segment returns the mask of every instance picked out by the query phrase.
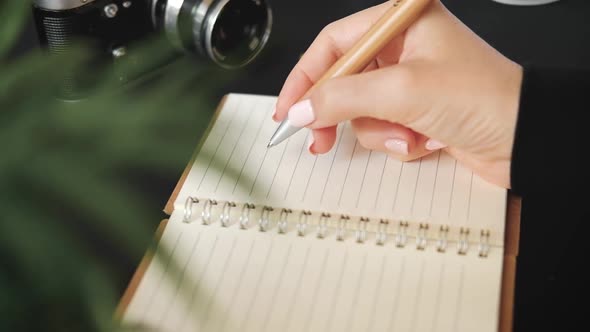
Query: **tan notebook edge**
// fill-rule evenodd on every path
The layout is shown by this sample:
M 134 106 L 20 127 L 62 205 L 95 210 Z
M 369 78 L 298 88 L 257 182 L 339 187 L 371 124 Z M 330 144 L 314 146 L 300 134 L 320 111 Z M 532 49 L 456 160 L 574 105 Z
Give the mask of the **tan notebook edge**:
M 519 248 L 520 228 L 521 198 L 510 194 L 508 196 L 505 231 L 504 256 L 501 293 L 500 306 L 499 331 L 504 332 L 512 331 L 513 323 L 513 317 L 515 288 L 516 264 Z
M 210 132 L 226 102 L 229 95 L 225 95 L 221 100 L 217 107 L 213 116 L 209 123 L 207 128 L 201 137 L 197 146 L 190 160 L 179 179 L 179 180 L 172 193 L 163 210 L 166 214 L 171 215 L 174 209 L 174 203 L 185 181 L 198 154 L 206 140 L 206 139 Z
M 142 259 L 139 265 L 133 275 L 124 293 L 119 302 L 114 315 L 115 319 L 118 321 L 122 320 L 126 310 L 130 303 L 147 269 L 150 264 L 154 254 L 153 250 L 148 250 Z M 168 221 L 168 219 L 163 219 L 160 223 L 155 233 L 154 238 L 154 243 L 158 243 L 164 231 Z

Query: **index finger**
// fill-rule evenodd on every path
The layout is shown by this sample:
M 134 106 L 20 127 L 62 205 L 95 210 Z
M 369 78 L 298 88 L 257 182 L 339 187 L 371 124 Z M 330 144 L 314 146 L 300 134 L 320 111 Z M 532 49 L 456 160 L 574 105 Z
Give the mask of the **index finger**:
M 279 94 L 273 120 L 278 121 L 283 120 L 286 116 L 290 107 L 302 98 L 305 94 L 321 77 L 347 50 L 351 48 L 354 44 L 389 7 L 387 2 L 359 12 L 345 18 L 332 23 L 322 30 L 289 74 Z

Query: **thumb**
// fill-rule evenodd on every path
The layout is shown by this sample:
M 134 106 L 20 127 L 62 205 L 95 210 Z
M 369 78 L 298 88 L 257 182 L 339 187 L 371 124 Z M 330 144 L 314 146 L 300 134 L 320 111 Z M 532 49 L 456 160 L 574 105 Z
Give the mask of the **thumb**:
M 288 117 L 291 124 L 298 127 L 306 127 L 315 129 L 333 126 L 344 121 L 364 117 L 368 117 L 403 124 L 407 123 L 412 104 L 416 99 L 418 91 L 414 74 L 409 66 L 401 65 L 394 66 L 354 75 L 331 79 L 318 86 L 310 93 L 309 98 L 298 102 L 289 109 Z

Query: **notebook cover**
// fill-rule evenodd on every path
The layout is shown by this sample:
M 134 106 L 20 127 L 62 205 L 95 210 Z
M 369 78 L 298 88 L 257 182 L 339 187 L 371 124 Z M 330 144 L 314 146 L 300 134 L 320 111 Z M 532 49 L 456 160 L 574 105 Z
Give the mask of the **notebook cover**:
M 521 199 L 518 197 L 509 193 L 508 196 L 505 232 L 504 253 L 500 307 L 499 332 L 508 332 L 512 331 L 514 297 L 516 265 L 516 259 L 518 255 L 520 224 Z M 190 161 L 182 174 L 169 199 L 164 208 L 164 212 L 171 216 L 174 207 L 174 203 L 191 169 L 192 165 L 223 106 L 227 100 L 227 95 L 222 98 L 208 127 L 201 139 Z M 152 258 L 153 253 L 148 252 L 142 260 L 138 268 L 132 278 L 117 308 L 115 317 L 121 320 Z M 163 220 L 157 230 L 155 235 L 156 241 L 160 238 L 166 226 L 167 220 Z
M 500 312 L 499 331 L 504 332 L 512 331 L 513 319 L 513 312 L 515 288 L 516 264 L 519 249 L 520 227 L 521 203 L 521 198 L 509 193 L 508 195 L 506 224 L 505 229 L 504 254 L 500 308 Z

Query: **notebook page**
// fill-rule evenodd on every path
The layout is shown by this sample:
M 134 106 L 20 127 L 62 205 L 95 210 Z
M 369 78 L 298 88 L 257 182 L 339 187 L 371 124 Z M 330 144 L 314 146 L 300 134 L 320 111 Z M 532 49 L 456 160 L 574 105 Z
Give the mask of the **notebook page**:
M 183 209 L 187 196 L 240 203 L 249 203 L 296 210 L 307 210 L 366 217 L 372 219 L 407 220 L 418 223 L 425 222 L 431 225 L 430 231 L 435 231 L 437 225 L 446 225 L 455 230 L 464 227 L 491 230 L 491 244 L 502 247 L 506 204 L 506 190 L 494 186 L 479 178 L 444 152 L 436 152 L 419 160 L 404 163 L 379 152 L 365 150 L 355 138 L 349 123 L 339 125 L 337 143 L 328 154 L 314 156 L 307 151 L 308 129 L 302 130 L 278 146 L 267 149 L 267 143 L 278 125 L 271 120 L 271 113 L 276 101 L 275 97 L 250 95 L 230 94 L 219 116 L 195 161 L 175 203 L 176 209 Z
M 361 245 L 352 239 L 338 241 L 310 236 L 300 237 L 294 233 L 260 232 L 255 226 L 245 230 L 233 225 L 221 228 L 220 224 L 183 223 L 181 211 L 175 211 L 160 241 L 160 248 L 167 248 L 173 255 L 160 262 L 152 260 L 124 316 L 123 321 L 161 331 L 404 331 L 497 331 L 500 285 L 500 274 L 503 255 L 501 250 L 492 251 L 485 260 L 473 254 L 462 256 L 455 253 L 440 253 L 428 248 L 422 252 L 410 247 L 397 248 L 390 243 L 380 246 L 369 240 Z M 178 267 L 176 274 L 172 266 Z

